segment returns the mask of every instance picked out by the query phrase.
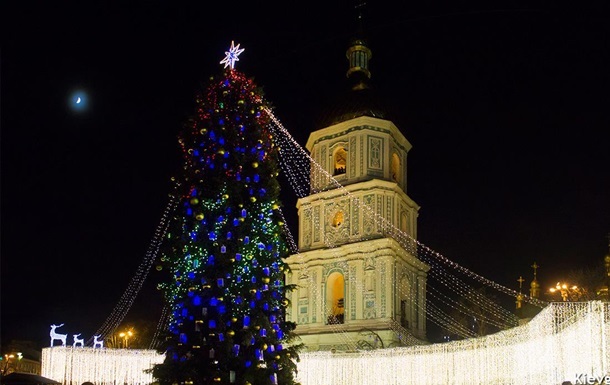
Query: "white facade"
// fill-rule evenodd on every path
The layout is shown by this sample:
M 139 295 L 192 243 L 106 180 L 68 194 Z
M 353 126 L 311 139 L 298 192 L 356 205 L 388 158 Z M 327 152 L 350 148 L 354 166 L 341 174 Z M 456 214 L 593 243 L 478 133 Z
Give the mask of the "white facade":
M 297 333 L 310 350 L 348 350 L 355 347 L 354 342 L 369 338 L 372 330 L 379 338 L 372 345 L 387 347 L 404 343 L 405 333 L 420 339 L 425 339 L 425 315 L 427 266 L 414 256 L 419 206 L 406 195 L 406 173 L 407 154 L 412 146 L 394 124 L 387 120 L 363 116 L 316 131 L 310 135 L 306 146 L 317 165 L 311 169 L 311 194 L 297 202 L 299 218 L 299 252 L 287 259 L 292 272 L 286 276 L 287 284 L 296 284 L 299 288 L 291 293 L 288 319 L 297 323 Z M 413 246 L 406 250 L 403 246 L 408 239 Z M 399 243 L 394 238 L 401 235 L 403 242 Z

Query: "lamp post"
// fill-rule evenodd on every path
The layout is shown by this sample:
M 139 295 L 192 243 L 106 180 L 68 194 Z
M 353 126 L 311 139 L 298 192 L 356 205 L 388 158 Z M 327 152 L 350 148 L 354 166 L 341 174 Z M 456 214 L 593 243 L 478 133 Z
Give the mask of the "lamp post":
M 7 374 L 8 374 L 9 364 L 10 364 L 10 360 L 15 357 L 14 354 L 5 354 L 3 358 L 4 362 L 5 361 L 1 370 L 2 377 L 3 376 Z
M 124 343 L 123 347 L 125 348 L 129 348 L 129 337 L 130 339 L 133 335 L 134 334 L 132 330 L 130 330 L 126 332 L 121 332 L 119 335 L 119 337 L 123 338 Z
M 15 358 L 17 358 L 17 362 L 13 364 L 13 372 L 17 370 L 19 365 L 19 361 L 23 358 L 21 351 L 17 353 L 6 354 L 2 357 L 0 357 L 1 360 L 4 361 L 1 368 L 0 369 L 0 374 L 3 376 L 10 374 L 9 371 L 11 368 L 11 360 Z
M 561 297 L 563 302 L 572 301 L 578 301 L 583 294 L 583 289 L 575 285 L 570 285 L 566 283 L 557 282 L 556 286 L 549 289 L 549 292 L 552 294 L 559 293 Z

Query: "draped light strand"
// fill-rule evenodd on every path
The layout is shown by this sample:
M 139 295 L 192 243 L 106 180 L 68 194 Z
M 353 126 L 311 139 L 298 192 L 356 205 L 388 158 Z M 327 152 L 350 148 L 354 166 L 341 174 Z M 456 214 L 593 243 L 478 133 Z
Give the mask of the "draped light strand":
M 415 255 L 419 255 L 422 260 L 437 267 L 441 265 L 436 260 L 446 263 L 451 262 L 450 266 L 467 275 L 494 288 L 516 296 L 516 291 L 509 289 L 476 274 L 442 257 L 439 253 L 433 252 L 428 248 L 405 233 L 399 230 L 383 217 L 376 213 L 372 209 L 355 198 L 354 202 L 362 207 L 366 213 L 373 216 L 378 224 L 396 239 L 406 249 Z M 294 176 L 289 178 L 293 183 L 294 191 L 304 191 L 300 187 L 295 185 L 297 180 L 305 180 L 311 175 L 321 175 L 329 182 L 326 186 L 332 186 L 332 189 L 341 189 L 345 196 L 351 196 L 350 192 L 337 181 L 306 153 L 290 135 L 273 114 L 267 111 L 277 128 L 275 138 L 280 138 L 284 148 L 290 143 L 292 146 L 289 151 L 282 152 L 291 155 L 290 163 L 297 163 L 292 159 L 298 154 L 307 159 L 313 167 L 299 167 L 294 171 L 290 171 L 291 176 L 301 172 L 302 178 Z M 482 308 L 506 322 L 508 327 L 516 325 L 516 317 L 506 310 L 494 304 L 479 293 L 473 290 L 471 286 L 465 284 L 452 275 L 448 278 L 433 268 L 430 274 L 440 280 L 444 285 L 461 294 L 470 293 L 470 296 L 478 299 Z M 331 249 L 334 244 L 325 237 L 325 242 Z M 422 254 L 426 254 L 436 257 L 435 259 L 429 258 L 424 259 Z M 285 169 L 289 170 L 291 165 L 282 163 Z M 306 176 L 304 170 L 311 170 L 310 174 Z M 329 189 L 314 189 L 318 192 Z M 314 224 L 319 230 L 319 224 Z
M 159 346 L 161 342 L 159 339 L 162 333 L 168 330 L 169 323 L 170 317 L 170 308 L 169 304 L 165 303 L 162 310 L 156 329 L 148 349 L 155 349 Z
M 118 327 L 130 309 L 144 282 L 157 255 L 159 248 L 169 226 L 171 215 L 175 210 L 179 201 L 176 194 L 172 193 L 168 203 L 165 208 L 148 249 L 134 276 L 117 304 L 108 317 L 94 335 L 99 335 L 101 340 Z M 174 190 L 180 186 L 176 179 L 174 180 Z M 87 341 L 87 345 L 92 345 L 92 337 Z

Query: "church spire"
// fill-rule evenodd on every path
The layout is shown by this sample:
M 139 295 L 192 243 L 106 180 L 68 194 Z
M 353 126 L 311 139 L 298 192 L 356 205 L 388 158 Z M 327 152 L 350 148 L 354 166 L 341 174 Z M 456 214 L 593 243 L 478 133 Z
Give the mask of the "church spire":
M 531 267 L 533 268 L 534 272 L 534 277 L 531 283 L 530 288 L 530 297 L 535 298 L 539 298 L 540 290 L 540 285 L 537 280 L 537 270 L 539 267 L 535 261 L 534 263 Z
M 369 88 L 368 81 L 371 77 L 371 73 L 369 69 L 369 61 L 372 56 L 372 52 L 368 47 L 364 39 L 363 13 L 363 9 L 366 3 L 360 1 L 356 4 L 355 8 L 357 12 L 357 30 L 356 37 L 352 40 L 350 45 L 347 50 L 346 55 L 349 63 L 349 67 L 346 75 L 351 82 L 352 89 L 355 90 Z

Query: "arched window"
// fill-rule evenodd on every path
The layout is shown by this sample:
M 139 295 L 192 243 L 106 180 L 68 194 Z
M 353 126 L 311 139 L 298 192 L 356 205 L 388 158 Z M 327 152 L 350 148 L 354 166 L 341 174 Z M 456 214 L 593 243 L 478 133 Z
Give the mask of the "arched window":
M 334 167 L 333 175 L 338 175 L 347 173 L 346 172 L 346 168 L 347 154 L 346 150 L 342 147 L 340 147 L 335 150 L 333 157 Z
M 391 166 L 391 179 L 398 183 L 400 182 L 401 168 L 401 164 L 400 159 L 397 153 L 393 153 L 392 155 Z
M 407 276 L 403 276 L 400 283 L 399 292 L 400 290 L 399 296 L 401 301 L 400 304 L 400 322 L 401 326 L 407 329 L 409 328 L 410 312 L 409 308 L 411 300 L 411 285 L 409 280 Z
M 344 275 L 338 272 L 334 272 L 329 275 L 326 284 L 326 300 L 327 320 L 327 324 L 344 324 Z
M 344 222 L 344 216 L 343 211 L 338 210 L 333 216 L 331 221 L 331 225 L 333 228 L 337 228 L 341 226 Z

